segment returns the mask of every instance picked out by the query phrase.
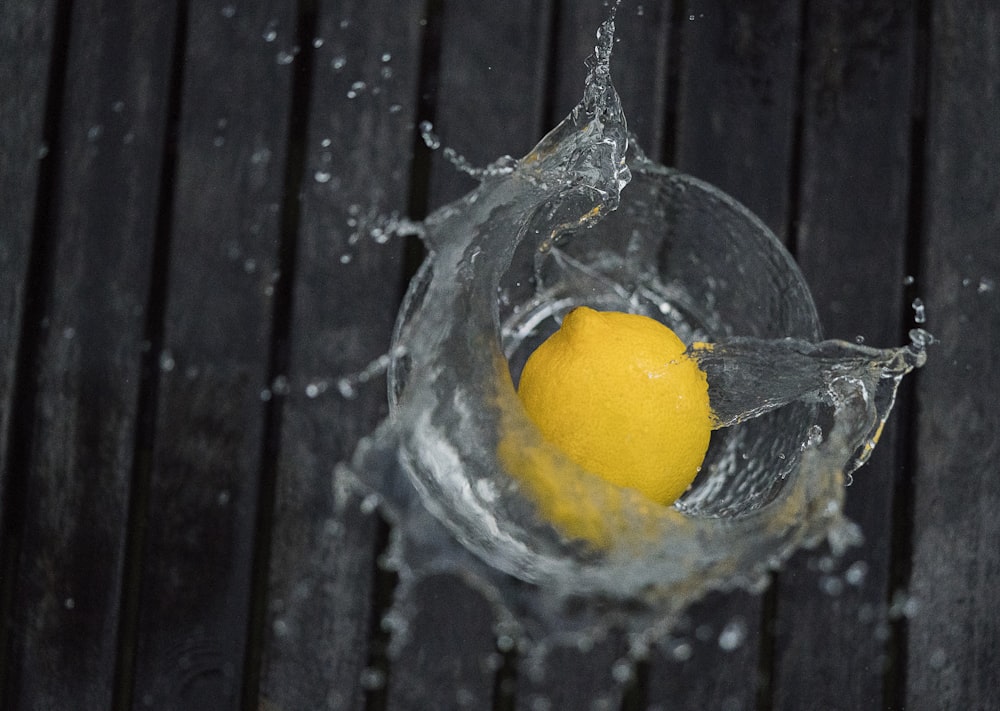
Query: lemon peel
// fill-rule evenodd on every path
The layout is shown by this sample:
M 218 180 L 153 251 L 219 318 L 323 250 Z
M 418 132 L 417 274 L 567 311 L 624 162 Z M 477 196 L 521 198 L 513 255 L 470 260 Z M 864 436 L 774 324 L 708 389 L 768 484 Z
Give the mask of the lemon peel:
M 562 327 L 531 354 L 522 372 L 518 394 L 529 417 L 546 440 L 582 468 L 616 486 L 634 489 L 656 503 L 668 505 L 684 493 L 696 476 L 706 453 L 714 421 L 709 402 L 706 376 L 686 353 L 686 346 L 668 327 L 646 316 L 578 307 L 565 316 Z M 558 496 L 556 479 L 549 475 L 541 497 L 543 513 L 568 521 L 566 497 Z M 587 503 L 577 500 L 580 509 L 575 532 L 585 538 L 607 536 L 581 523 L 593 521 L 593 513 L 584 513 Z M 530 468 L 545 471 L 554 468 L 552 463 L 535 461 Z M 508 445 L 502 455 L 515 458 Z

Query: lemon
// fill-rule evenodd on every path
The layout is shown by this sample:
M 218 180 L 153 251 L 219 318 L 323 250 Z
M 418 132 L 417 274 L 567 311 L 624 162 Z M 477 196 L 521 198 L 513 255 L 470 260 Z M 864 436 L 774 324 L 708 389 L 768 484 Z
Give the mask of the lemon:
M 688 488 L 698 472 L 708 448 L 713 421 L 706 377 L 686 352 L 685 344 L 668 327 L 647 316 L 616 312 L 599 312 L 587 307 L 577 307 L 564 318 L 561 328 L 531 354 L 522 372 L 517 392 L 532 422 L 538 427 L 543 437 L 581 467 L 615 485 L 634 489 L 658 504 L 671 504 Z

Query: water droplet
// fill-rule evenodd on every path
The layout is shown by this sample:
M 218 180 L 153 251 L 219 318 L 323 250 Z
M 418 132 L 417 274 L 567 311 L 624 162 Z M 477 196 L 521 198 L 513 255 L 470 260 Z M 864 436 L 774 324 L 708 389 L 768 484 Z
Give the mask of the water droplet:
M 277 31 L 273 28 L 268 28 L 262 35 L 264 40 L 269 43 L 275 41 L 278 35 Z
M 243 266 L 244 270 L 247 274 L 251 274 L 257 271 L 257 264 L 256 260 L 252 258 L 247 258 L 244 262 Z
M 323 38 L 321 38 L 317 37 L 312 40 L 312 46 L 317 49 L 321 48 L 323 46 L 324 42 Z
M 271 389 L 275 395 L 287 395 L 290 391 L 289 381 L 286 375 L 278 375 L 272 380 Z
M 847 583 L 854 586 L 858 586 L 862 584 L 868 572 L 868 564 L 864 561 L 860 560 L 855 562 L 845 571 L 844 576 Z
M 332 177 L 331 173 L 324 171 L 316 171 L 314 174 L 314 180 L 318 183 L 324 184 L 330 181 Z
M 926 308 L 921 298 L 915 298 L 911 305 L 914 312 L 914 321 L 919 324 L 926 323 Z
M 728 622 L 721 632 L 718 639 L 719 647 L 725 651 L 732 651 L 740 647 L 746 638 L 747 628 L 746 623 L 742 617 L 735 617 Z
M 251 162 L 256 165 L 264 165 L 269 162 L 272 154 L 270 150 L 266 148 L 258 148 L 251 156 Z
M 218 493 L 217 500 L 218 506 L 224 506 L 228 505 L 231 500 L 231 491 L 224 489 Z
M 330 64 L 333 70 L 338 71 L 343 69 L 347 62 L 346 57 L 342 56 L 337 56 L 331 60 Z
M 361 673 L 360 683 L 363 688 L 367 690 L 374 690 L 382 688 L 386 682 L 386 674 L 382 670 L 370 667 L 366 667 Z
M 305 393 L 308 398 L 313 399 L 317 397 L 326 391 L 329 385 L 327 381 L 316 381 L 318 382 L 308 383 L 305 389 Z
M 915 277 L 912 275 L 906 275 L 902 282 L 904 286 L 912 286 L 915 282 Z
M 985 276 L 980 278 L 979 283 L 977 287 L 977 292 L 981 294 L 991 292 L 995 289 L 995 280 Z
M 433 133 L 433 125 L 430 121 L 424 120 L 419 123 L 419 130 L 422 138 L 426 146 L 432 150 L 437 150 L 441 145 L 441 140 Z
M 273 395 L 272 391 L 268 388 L 263 388 L 259 394 L 261 401 L 266 402 L 270 401 Z
M 103 125 L 97 124 L 90 127 L 87 134 L 87 139 L 92 142 L 98 140 L 103 133 Z
M 170 350 L 165 348 L 159 355 L 159 366 L 162 371 L 169 372 L 175 368 L 176 362 Z
M 353 399 L 357 397 L 357 390 L 353 383 L 346 377 L 338 378 L 337 385 L 339 393 L 346 399 Z
M 234 17 L 236 13 L 236 8 L 232 5 L 226 5 L 222 7 L 220 12 L 223 17 L 230 19 Z
M 45 158 L 49 155 L 50 151 L 49 147 L 46 143 L 42 143 L 39 147 L 37 151 L 37 157 L 40 161 Z
M 670 653 L 673 659 L 679 662 L 689 661 L 693 657 L 694 651 L 693 647 L 688 641 L 679 640 L 673 644 L 670 650 Z
M 117 100 L 111 104 L 111 110 L 116 113 L 123 113 L 125 106 L 125 102 L 122 100 Z
M 286 637 L 290 631 L 288 623 L 283 618 L 276 618 L 272 624 L 272 628 L 276 637 Z
M 295 57 L 295 52 L 290 52 L 283 50 L 278 52 L 276 56 L 276 60 L 279 65 L 289 65 L 294 61 Z
M 76 331 L 74 327 L 70 326 L 64 328 L 62 334 L 64 339 L 71 340 L 76 336 Z
M 367 515 L 375 512 L 381 500 L 377 494 L 366 495 L 359 505 L 359 508 L 361 512 Z
M 349 253 L 343 253 L 339 258 L 339 262 L 344 265 L 350 264 L 353 260 L 353 255 Z
M 64 601 L 64 605 L 65 609 L 69 610 L 73 610 L 76 605 L 74 597 L 67 597 Z

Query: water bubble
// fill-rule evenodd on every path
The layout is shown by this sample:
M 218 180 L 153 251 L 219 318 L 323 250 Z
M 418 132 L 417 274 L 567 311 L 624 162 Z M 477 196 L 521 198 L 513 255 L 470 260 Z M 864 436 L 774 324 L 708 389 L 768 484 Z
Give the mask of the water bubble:
M 728 622 L 721 632 L 718 639 L 719 647 L 725 651 L 732 651 L 740 647 L 746 638 L 747 630 L 747 626 L 745 620 L 741 617 L 737 616 Z
M 633 666 L 628 660 L 620 659 L 613 664 L 611 671 L 614 680 L 622 684 L 629 682 L 633 677 L 634 671 Z
M 331 68 L 336 71 L 339 71 L 343 69 L 347 63 L 346 57 L 342 56 L 337 56 L 332 59 L 330 63 Z
M 350 88 L 347 93 L 347 98 L 355 98 L 367 88 L 366 82 L 358 80 L 358 81 L 353 82 Z
M 860 560 L 853 563 L 844 573 L 844 578 L 849 585 L 858 586 L 862 584 L 868 572 L 868 565 L 864 560 Z
M 282 618 L 276 618 L 272 624 L 272 628 L 276 637 L 285 637 L 289 634 L 290 630 L 288 623 Z
M 919 601 L 913 596 L 902 590 L 897 590 L 894 594 L 888 612 L 890 619 L 911 618 L 919 611 Z
M 361 673 L 360 683 L 363 688 L 367 690 L 372 690 L 381 689 L 385 685 L 387 678 L 385 672 L 378 668 L 367 667 Z
M 324 393 L 330 385 L 327 381 L 319 381 L 306 384 L 305 393 L 308 398 L 313 399 Z
M 170 350 L 168 348 L 161 351 L 158 361 L 160 369 L 165 372 L 170 372 L 175 368 L 176 362 Z
M 282 396 L 287 395 L 290 391 L 289 379 L 284 375 L 277 375 L 273 380 L 271 384 L 271 390 L 274 394 Z
M 267 148 L 258 148 L 251 156 L 251 163 L 258 165 L 265 165 L 269 162 L 272 155 L 271 151 Z
M 687 641 L 680 640 L 675 642 L 670 649 L 670 655 L 675 661 L 682 662 L 690 660 L 694 654 L 693 646 Z
M 352 399 L 356 398 L 358 394 L 357 389 L 348 377 L 340 377 L 337 382 L 337 387 L 340 395 L 346 399 Z
M 438 150 L 441 146 L 441 142 L 437 135 L 433 131 L 433 125 L 430 121 L 424 120 L 419 123 L 419 129 L 421 137 L 427 147 L 431 150 Z

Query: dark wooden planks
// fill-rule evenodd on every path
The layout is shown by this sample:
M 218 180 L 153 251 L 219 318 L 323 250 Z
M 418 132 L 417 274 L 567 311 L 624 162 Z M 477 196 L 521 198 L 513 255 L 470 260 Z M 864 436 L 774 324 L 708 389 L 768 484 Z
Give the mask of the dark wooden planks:
M 156 423 L 145 510 L 141 514 L 143 540 L 133 706 L 169 709 L 222 709 L 239 707 L 247 634 L 258 493 L 264 467 L 266 397 L 282 391 L 270 373 L 272 300 L 280 284 L 279 255 L 282 232 L 282 199 L 297 20 L 292 4 L 276 1 L 243 6 L 204 2 L 185 4 L 186 44 L 163 324 Z
M 680 20 L 679 93 L 676 106 L 676 129 L 674 163 L 678 168 L 719 187 L 749 207 L 781 238 L 786 238 L 791 198 L 790 173 L 794 161 L 793 148 L 795 114 L 799 97 L 797 92 L 801 14 L 799 3 L 774 0 L 756 3 L 691 1 L 684 4 Z
M 444 146 L 454 149 L 474 165 L 483 166 L 504 154 L 523 156 L 542 135 L 543 95 L 551 8 L 549 2 L 518 0 L 511 2 L 445 2 L 439 19 L 442 37 L 433 124 Z M 411 627 L 412 639 L 391 666 L 388 693 L 388 709 L 462 708 L 491 709 L 494 688 L 495 652 L 492 612 L 483 597 L 456 578 L 445 578 L 423 587 L 417 600 L 421 613 Z M 475 184 L 446 161 L 439 150 L 431 164 L 429 207 L 433 209 L 464 194 Z
M 402 283 L 402 242 L 398 238 L 382 245 L 366 233 L 369 218 L 405 212 L 420 55 L 422 0 L 322 4 L 309 39 L 312 76 L 299 235 L 295 267 L 288 377 L 290 391 L 285 402 L 276 488 L 260 696 L 264 709 L 358 709 L 364 707 L 363 673 L 370 657 L 369 634 L 378 622 L 371 620 L 374 574 L 379 532 L 376 517 L 351 510 L 342 518 L 335 510 L 332 483 L 333 465 L 348 458 L 358 439 L 372 430 L 386 411 L 384 380 L 361 386 L 356 400 L 340 398 L 333 382 L 339 375 L 356 373 L 387 350 Z M 378 686 L 372 673 L 367 675 L 367 686 Z
M 903 343 L 905 254 L 909 224 L 911 136 L 916 19 L 911 2 L 872 3 L 850 0 L 810 5 L 805 38 L 806 69 L 803 85 L 802 151 L 796 256 L 814 295 L 826 336 L 851 340 L 860 335 L 870 345 L 889 346 Z M 798 554 L 779 575 L 773 689 L 774 709 L 878 708 L 884 701 L 883 681 L 888 662 L 890 580 L 895 473 L 901 463 L 898 443 L 900 412 L 896 411 L 871 462 L 856 473 L 847 492 L 846 515 L 861 526 L 866 542 L 835 562 L 826 547 Z
M 905 696 L 901 701 L 907 709 L 997 708 L 1000 704 L 997 676 L 999 627 L 996 612 L 1000 597 L 1000 516 L 1000 481 L 997 477 L 1000 377 L 995 358 L 1000 346 L 1000 180 L 996 169 L 1000 155 L 995 129 L 1000 122 L 1000 9 L 993 2 L 945 0 L 933 4 L 923 212 L 925 240 L 917 289 L 927 304 L 928 328 L 940 339 L 917 383 L 918 414 L 911 591 L 916 608 L 909 620 Z
M 800 20 L 798 3 L 772 2 L 754 4 L 687 2 L 680 14 L 680 47 L 676 106 L 676 133 L 666 141 L 673 146 L 675 167 L 711 183 L 734 196 L 763 219 L 776 234 L 785 237 L 792 196 L 789 174 L 793 159 Z M 758 696 L 763 598 L 739 591 L 727 594 L 712 594 L 691 607 L 673 642 L 651 656 L 647 681 L 649 702 L 668 708 L 754 708 Z
M 46 101 L 50 79 L 50 61 L 56 21 L 56 4 L 54 0 L 42 3 L 22 0 L 4 3 L 0 10 L 0 69 L 4 90 L 0 95 L 0 205 L 6 206 L 0 215 L 0 321 L 0 537 L 5 530 L 4 509 L 13 475 L 8 469 L 8 439 L 15 406 L 16 370 L 28 290 L 29 256 L 32 240 L 41 162 L 48 155 L 48 147 L 44 145 L 46 129 Z
M 20 411 L 32 420 L 19 432 L 27 438 L 26 482 L 21 549 L 14 590 L 13 635 L 6 700 L 10 708 L 101 708 L 110 706 L 115 690 L 121 583 L 145 333 L 146 306 L 152 263 L 152 235 L 156 231 L 161 154 L 166 126 L 166 101 L 174 20 L 172 5 L 141 3 L 125 6 L 98 1 L 74 3 L 72 21 L 77 28 L 101 28 L 71 33 L 58 133 L 50 150 L 59 154 L 37 235 L 44 242 L 41 269 L 46 307 L 33 371 L 34 401 Z

